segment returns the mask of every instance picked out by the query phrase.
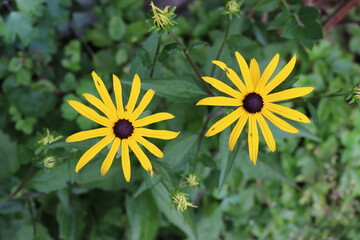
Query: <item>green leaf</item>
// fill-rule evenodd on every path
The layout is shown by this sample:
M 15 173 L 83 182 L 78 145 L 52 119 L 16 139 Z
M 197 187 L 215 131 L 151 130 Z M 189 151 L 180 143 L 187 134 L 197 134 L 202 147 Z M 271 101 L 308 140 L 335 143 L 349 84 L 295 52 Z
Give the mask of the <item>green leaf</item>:
M 220 239 L 220 235 L 221 231 L 224 226 L 224 220 L 222 217 L 222 213 L 219 207 L 218 206 L 214 208 L 213 207 L 213 212 L 210 214 L 204 214 L 199 222 L 197 226 L 198 234 L 199 239 Z
M 219 145 L 220 150 L 221 160 L 220 175 L 218 185 L 219 191 L 221 191 L 226 179 L 230 173 L 233 166 L 234 161 L 238 151 L 239 147 L 235 147 L 235 149 L 234 150 L 230 152 L 228 143 L 230 134 L 230 128 L 227 128 L 221 133 L 220 138 L 220 147 Z
M 299 14 L 298 14 L 301 21 L 303 23 L 306 25 L 308 23 L 316 21 L 319 17 L 320 15 L 320 11 L 319 9 L 315 7 L 305 6 L 300 9 Z
M 259 0 L 253 8 L 255 11 L 264 12 L 270 12 L 274 11 L 279 5 L 281 3 L 277 0 Z
M 59 235 L 60 239 L 75 240 L 82 239 L 82 235 L 85 227 L 85 223 L 84 219 L 85 217 L 85 213 L 81 208 L 80 206 L 75 206 L 72 204 L 67 209 L 62 206 L 62 204 L 58 204 L 56 213 L 56 217 L 59 224 Z
M 140 57 L 142 64 L 148 68 L 149 69 L 151 68 L 153 64 L 149 53 L 145 48 L 139 47 L 136 50 L 136 55 L 138 55 Z
M 127 62 L 128 58 L 129 58 L 127 50 L 123 48 L 119 48 L 115 55 L 115 61 L 117 65 L 121 65 Z
M 295 182 L 290 178 L 284 174 L 284 170 L 282 169 L 278 160 L 273 157 L 271 157 L 260 152 L 259 151 L 259 155 L 256 166 L 249 159 L 247 151 L 240 151 L 240 159 L 243 159 L 240 169 L 244 175 L 245 179 L 269 180 L 274 180 L 288 184 L 292 186 L 296 186 Z
M 187 81 L 183 78 L 179 77 L 176 79 L 142 79 L 142 88 L 146 90 L 151 89 L 155 90 L 157 95 L 177 101 L 183 101 L 194 102 L 194 100 L 202 98 L 206 96 L 205 92 L 197 86 L 197 85 L 190 81 Z M 131 82 L 127 81 L 121 81 L 125 84 L 131 86 Z
M 173 140 L 168 143 L 167 144 L 164 149 L 164 153 L 165 157 L 160 161 L 167 162 L 173 167 L 171 168 L 175 170 L 177 169 L 181 169 L 189 159 L 187 157 L 190 153 L 196 151 L 196 143 L 198 139 L 198 135 L 188 132 L 184 132 L 186 133 L 181 133 L 177 138 Z
M 20 12 L 14 11 L 12 11 L 9 15 L 6 21 L 6 28 L 4 36 L 4 39 L 6 43 L 14 43 L 16 39 L 18 36 L 20 40 L 23 45 L 29 45 L 36 34 L 36 30 L 32 29 L 33 20 L 31 17 L 24 14 Z
M 168 220 L 180 229 L 191 239 L 197 239 L 194 220 L 192 214 L 191 216 L 190 209 L 184 212 L 178 211 L 175 207 L 171 205 L 171 200 L 169 194 L 170 194 L 165 187 L 160 183 L 158 178 L 149 176 L 147 173 L 144 177 L 152 194 L 156 201 L 156 203 L 160 211 L 165 215 Z
M 121 39 L 123 36 L 126 30 L 126 25 L 120 16 L 112 16 L 109 23 L 108 30 L 109 34 L 112 39 L 117 41 Z
M 35 223 L 36 233 L 35 237 L 34 234 L 33 225 L 30 224 L 23 227 L 15 233 L 17 234 L 15 235 L 14 236 L 14 240 L 25 240 L 34 239 L 49 240 L 53 240 L 53 239 L 49 234 L 47 228 L 45 227 L 40 223 Z
M 205 41 L 198 41 L 194 43 L 188 48 L 188 50 L 195 49 L 201 47 L 205 45 L 209 45 L 209 43 Z
M 17 147 L 16 143 L 11 140 L 8 135 L 7 135 L 0 130 L 0 143 L 1 141 L 0 148 L 0 181 L 2 181 L 10 177 L 18 170 L 19 166 L 19 164 L 17 154 Z
M 44 8 L 43 2 L 44 4 L 45 0 L 30 0 L 32 1 L 24 0 L 16 0 L 16 3 L 19 10 L 24 13 L 30 14 L 36 16 L 41 16 Z
M 277 14 L 273 21 L 269 24 L 268 28 L 269 30 L 278 29 L 282 29 L 284 27 L 284 23 L 288 21 L 288 19 L 292 17 L 291 13 L 288 11 L 281 11 L 281 12 Z
M 174 56 L 181 52 L 181 48 L 179 47 L 177 43 L 170 43 L 172 44 L 167 44 L 160 53 L 158 59 L 161 62 L 165 62 L 170 56 Z
M 155 239 L 159 226 L 160 219 L 159 216 L 160 216 L 154 199 L 150 191 L 144 191 L 141 195 L 134 199 L 127 196 L 125 200 L 125 205 L 129 223 L 130 227 L 130 240 L 150 240 Z

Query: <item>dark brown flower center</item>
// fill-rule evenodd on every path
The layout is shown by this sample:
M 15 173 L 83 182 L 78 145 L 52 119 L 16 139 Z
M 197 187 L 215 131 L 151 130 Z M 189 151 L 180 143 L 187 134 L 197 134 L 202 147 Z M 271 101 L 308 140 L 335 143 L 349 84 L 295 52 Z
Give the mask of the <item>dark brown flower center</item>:
M 246 95 L 243 101 L 243 106 L 247 112 L 251 113 L 255 113 L 260 112 L 263 107 L 263 99 L 259 94 L 255 93 L 248 93 L 250 94 Z
M 114 127 L 113 127 L 115 135 L 121 139 L 125 139 L 132 135 L 134 128 L 130 121 L 123 119 L 121 119 L 116 122 Z

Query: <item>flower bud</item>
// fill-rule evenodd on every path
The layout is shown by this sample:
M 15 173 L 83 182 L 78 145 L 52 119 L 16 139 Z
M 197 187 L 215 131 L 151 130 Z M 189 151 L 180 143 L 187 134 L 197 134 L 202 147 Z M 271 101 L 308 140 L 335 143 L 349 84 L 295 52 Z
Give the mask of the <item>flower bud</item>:
M 176 190 L 175 192 L 171 194 L 171 202 L 176 206 L 178 211 L 184 212 L 187 208 L 188 206 L 191 207 L 197 208 L 198 207 L 192 204 L 194 203 L 188 202 L 188 194 L 185 193 L 180 190 Z

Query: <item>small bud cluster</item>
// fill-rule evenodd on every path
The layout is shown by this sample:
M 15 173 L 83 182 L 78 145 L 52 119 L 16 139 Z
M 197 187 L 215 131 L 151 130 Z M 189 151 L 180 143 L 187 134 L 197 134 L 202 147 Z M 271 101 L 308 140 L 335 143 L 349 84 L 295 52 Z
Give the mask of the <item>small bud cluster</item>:
M 153 15 L 152 17 L 154 26 L 149 30 L 151 30 L 155 29 L 156 30 L 160 30 L 165 29 L 169 27 L 174 25 L 174 23 L 173 19 L 174 15 L 175 7 L 169 10 L 170 6 L 166 6 L 163 10 L 155 6 L 153 2 L 151 1 L 150 5 L 152 9 Z

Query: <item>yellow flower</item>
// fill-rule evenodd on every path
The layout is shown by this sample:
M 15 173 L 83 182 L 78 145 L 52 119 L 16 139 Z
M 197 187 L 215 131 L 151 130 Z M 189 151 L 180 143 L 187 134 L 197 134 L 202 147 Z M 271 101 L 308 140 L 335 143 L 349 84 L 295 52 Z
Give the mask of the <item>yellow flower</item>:
M 244 80 L 244 83 L 233 69 L 229 68 L 226 64 L 220 61 L 213 61 L 213 63 L 225 71 L 227 76 L 236 87 L 236 90 L 217 79 L 210 77 L 202 77 L 204 81 L 210 84 L 218 90 L 231 96 L 227 97 L 218 96 L 205 98 L 199 101 L 196 105 L 227 106 L 237 107 L 233 112 L 218 121 L 210 127 L 205 136 L 210 137 L 224 130 L 237 120 L 237 122 L 229 137 L 229 149 L 232 151 L 247 121 L 248 123 L 248 144 L 250 159 L 256 165 L 258 153 L 259 141 L 258 126 L 260 126 L 261 131 L 270 150 L 275 152 L 276 148 L 275 140 L 265 118 L 282 130 L 291 133 L 298 133 L 297 129 L 274 114 L 277 114 L 289 119 L 310 124 L 310 120 L 303 114 L 290 108 L 276 104 L 275 102 L 291 99 L 303 96 L 313 91 L 314 87 L 302 87 L 289 89 L 274 93 L 270 92 L 287 78 L 293 69 L 296 61 L 296 56 L 294 55 L 287 65 L 272 78 L 272 80 L 268 81 L 273 74 L 278 64 L 279 58 L 279 54 L 275 55 L 262 74 L 260 74 L 260 69 L 256 60 L 252 59 L 249 66 L 239 52 L 234 52 Z
M 101 151 L 103 148 L 112 143 L 110 150 L 102 164 L 101 169 L 102 176 L 107 173 L 119 148 L 121 148 L 121 155 L 122 167 L 125 179 L 129 182 L 131 177 L 131 173 L 129 151 L 129 147 L 138 159 L 145 170 L 152 172 L 152 165 L 149 159 L 140 147 L 138 143 L 142 145 L 150 152 L 157 157 L 162 158 L 164 155 L 160 149 L 143 137 L 163 139 L 167 140 L 172 139 L 178 136 L 179 132 L 168 131 L 164 130 L 155 130 L 144 128 L 144 126 L 157 122 L 174 118 L 173 114 L 162 112 L 138 119 L 150 102 L 154 95 L 155 91 L 151 89 L 147 91 L 137 107 L 135 106 L 139 96 L 141 87 L 141 82 L 137 73 L 134 77 L 128 102 L 125 109 L 123 105 L 121 82 L 117 76 L 113 75 L 113 85 L 116 103 L 116 108 L 103 82 L 95 72 L 92 72 L 94 83 L 101 99 L 87 93 L 83 94 L 86 100 L 106 116 L 102 116 L 92 109 L 79 102 L 70 99 L 68 103 L 83 116 L 103 126 L 97 129 L 79 132 L 67 137 L 66 142 L 74 142 L 99 137 L 105 137 L 85 152 L 77 163 L 75 171 L 77 172 Z

